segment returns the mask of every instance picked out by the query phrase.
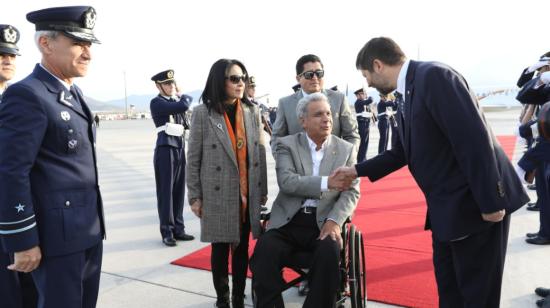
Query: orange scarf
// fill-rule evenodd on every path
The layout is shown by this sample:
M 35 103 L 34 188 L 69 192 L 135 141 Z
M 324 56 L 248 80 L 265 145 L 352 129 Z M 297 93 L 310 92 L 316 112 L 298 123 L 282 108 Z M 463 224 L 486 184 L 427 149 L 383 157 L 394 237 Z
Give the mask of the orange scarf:
M 248 188 L 247 163 L 247 142 L 243 111 L 240 100 L 237 98 L 235 117 L 235 123 L 236 129 L 234 131 L 226 112 L 224 114 L 224 118 L 232 144 L 234 152 L 237 158 L 240 182 L 240 192 L 241 200 L 240 217 L 242 222 L 244 223 L 246 219 Z

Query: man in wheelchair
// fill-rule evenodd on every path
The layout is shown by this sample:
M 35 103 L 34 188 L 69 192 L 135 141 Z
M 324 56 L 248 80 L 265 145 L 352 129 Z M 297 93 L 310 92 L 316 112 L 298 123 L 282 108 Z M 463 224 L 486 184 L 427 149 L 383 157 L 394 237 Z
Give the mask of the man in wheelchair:
M 250 262 L 250 267 L 253 274 L 254 307 L 284 307 L 281 292 L 286 286 L 282 276 L 282 269 L 293 254 L 307 251 L 311 256 L 308 277 L 310 290 L 302 307 L 334 307 L 341 279 L 339 265 L 342 246 L 341 227 L 355 209 L 359 196 L 358 181 L 353 181 L 350 190 L 342 191 L 342 187 L 349 187 L 349 181 L 330 175 L 337 167 L 354 165 L 356 157 L 353 145 L 331 134 L 333 122 L 330 106 L 325 95 L 318 93 L 303 98 L 297 105 L 297 114 L 305 131 L 278 139 L 276 146 L 276 166 L 277 178 L 280 191 L 273 204 L 267 231 L 259 238 Z

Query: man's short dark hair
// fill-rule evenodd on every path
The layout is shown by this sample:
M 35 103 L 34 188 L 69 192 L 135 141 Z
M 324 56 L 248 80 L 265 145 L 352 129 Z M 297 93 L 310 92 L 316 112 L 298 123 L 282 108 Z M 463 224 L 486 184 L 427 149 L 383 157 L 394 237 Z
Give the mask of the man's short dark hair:
M 373 63 L 375 59 L 377 59 L 388 65 L 393 66 L 398 64 L 404 61 L 405 55 L 401 49 L 391 38 L 383 37 L 377 37 L 379 38 L 374 38 L 368 41 L 358 53 L 356 63 L 356 68 L 359 69 L 371 71 L 373 70 Z
M 323 64 L 321 60 L 318 56 L 311 54 L 307 54 L 309 55 L 305 55 L 298 59 L 298 60 L 296 64 L 296 74 L 299 75 L 304 71 L 304 65 L 309 62 L 314 62 L 312 63 L 318 62 L 320 63 L 322 68 L 323 68 Z

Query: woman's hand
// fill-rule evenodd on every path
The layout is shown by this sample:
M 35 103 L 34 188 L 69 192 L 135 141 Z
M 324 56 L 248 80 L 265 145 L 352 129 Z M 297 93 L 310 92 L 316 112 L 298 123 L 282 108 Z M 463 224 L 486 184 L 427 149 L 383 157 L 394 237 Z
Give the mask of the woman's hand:
M 200 199 L 196 199 L 191 205 L 191 209 L 194 214 L 199 218 L 203 217 L 202 216 L 202 200 Z

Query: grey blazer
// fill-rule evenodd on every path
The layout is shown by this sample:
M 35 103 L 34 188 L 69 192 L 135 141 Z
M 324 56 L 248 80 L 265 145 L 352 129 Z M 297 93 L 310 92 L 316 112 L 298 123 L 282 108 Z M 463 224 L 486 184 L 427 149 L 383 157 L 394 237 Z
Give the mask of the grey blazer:
M 333 121 L 333 127 L 332 134 L 337 136 L 351 143 L 358 149 L 360 138 L 356 118 L 352 112 L 344 94 L 340 92 L 327 89 L 322 91 L 328 98 L 331 109 Z M 275 155 L 275 145 L 278 138 L 302 132 L 303 128 L 297 116 L 296 109 L 299 100 L 303 98 L 303 92 L 299 91 L 291 95 L 280 99 L 278 106 L 276 119 L 273 125 L 271 141 L 272 151 Z
M 223 115 L 213 111 L 208 111 L 206 105 L 201 104 L 193 109 L 188 147 L 186 170 L 186 179 L 188 191 L 188 201 L 196 198 L 202 200 L 201 241 L 210 242 L 238 243 L 240 238 L 239 206 L 240 202 L 239 176 L 236 157 L 232 147 L 230 139 Z M 262 141 L 258 107 L 243 104 L 244 119 L 247 138 L 248 164 L 248 176 L 249 196 L 248 200 L 251 228 L 254 238 L 260 235 L 260 198 L 267 195 L 267 178 L 265 146 Z
M 280 228 L 289 222 L 299 210 L 306 199 L 319 199 L 317 211 L 317 222 L 320 230 L 328 217 L 341 225 L 352 215 L 359 198 L 359 179 L 355 180 L 354 184 L 349 190 L 342 192 L 335 191 L 321 192 L 321 176 L 327 176 L 339 166 L 353 166 L 356 162 L 356 156 L 353 149 L 353 145 L 333 135 L 329 139 L 325 153 L 320 165 L 319 176 L 311 176 L 313 164 L 305 131 L 294 135 L 279 138 L 276 147 L 276 167 L 277 179 L 280 190 L 273 204 L 268 229 Z

